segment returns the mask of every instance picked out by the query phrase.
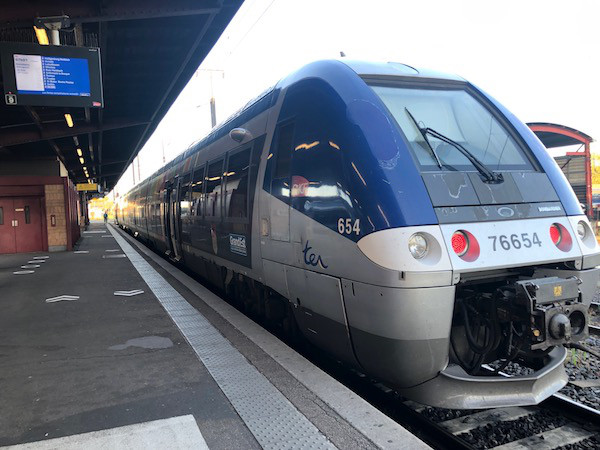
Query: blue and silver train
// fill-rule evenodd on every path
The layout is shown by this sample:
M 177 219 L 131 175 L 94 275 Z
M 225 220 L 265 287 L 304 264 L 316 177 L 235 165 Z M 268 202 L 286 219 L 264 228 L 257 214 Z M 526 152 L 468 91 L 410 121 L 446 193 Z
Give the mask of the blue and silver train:
M 299 334 L 334 357 L 392 386 L 408 398 L 430 405 L 457 408 L 477 408 L 538 403 L 566 384 L 564 367 L 565 347 L 588 336 L 588 308 L 599 278 L 600 251 L 590 224 L 562 173 L 535 135 L 501 104 L 465 79 L 397 64 L 343 61 L 315 61 L 288 76 L 125 195 L 118 206 L 118 223 L 159 252 L 164 253 L 231 295 L 247 311 Z M 531 375 L 507 378 L 497 373 L 512 361 L 531 368 Z

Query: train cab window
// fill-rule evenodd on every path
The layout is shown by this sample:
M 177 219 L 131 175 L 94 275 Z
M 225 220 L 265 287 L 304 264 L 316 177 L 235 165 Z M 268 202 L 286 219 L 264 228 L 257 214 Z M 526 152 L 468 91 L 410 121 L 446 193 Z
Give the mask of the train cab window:
M 347 150 L 354 145 L 356 140 L 354 132 L 348 128 L 340 117 L 344 118 L 346 111 L 337 100 L 338 96 L 327 83 L 319 80 L 306 80 L 289 89 L 281 113 L 285 117 L 289 117 L 293 114 L 293 132 L 285 126 L 281 127 L 277 151 L 287 149 L 291 154 L 291 161 L 284 161 L 283 165 L 288 172 L 289 187 L 287 190 L 292 208 L 335 231 L 339 232 L 340 219 L 352 225 L 348 234 L 345 226 L 343 234 L 358 239 L 364 227 L 360 225 L 359 214 L 360 203 L 353 193 L 355 187 L 348 181 L 353 162 L 344 160 Z M 276 176 L 283 176 L 282 170 L 278 168 Z M 281 185 L 280 192 L 285 193 L 285 185 Z M 273 189 L 272 194 L 277 195 Z
M 205 195 L 205 216 L 208 218 L 219 218 L 221 215 L 220 211 L 221 201 L 220 194 L 221 194 L 223 174 L 223 165 L 224 159 L 222 158 L 209 164 L 208 170 L 205 179 L 206 186 Z
M 190 215 L 191 208 L 190 207 L 189 193 L 190 189 L 190 180 L 192 174 L 188 173 L 181 179 L 179 187 L 179 194 L 180 211 L 181 217 L 185 217 Z
M 525 150 L 516 142 L 508 128 L 499 121 L 493 111 L 466 90 L 456 89 L 428 89 L 379 86 L 370 86 L 381 99 L 402 130 L 410 144 L 411 149 L 421 171 L 433 171 L 450 170 L 475 171 L 474 165 L 456 147 L 436 136 L 436 132 L 469 150 L 477 159 L 493 170 L 535 170 Z M 427 141 L 423 135 L 423 129 L 432 129 L 426 134 Z
M 283 201 L 289 204 L 290 190 L 290 168 L 294 134 L 294 123 L 289 122 L 279 125 L 275 135 L 276 143 L 275 153 L 276 157 L 276 162 L 271 185 L 271 194 Z
M 203 191 L 205 172 L 205 168 L 204 163 L 201 167 L 196 167 L 194 171 L 193 176 L 191 187 L 191 214 L 197 216 L 203 216 Z
M 245 149 L 229 155 L 225 187 L 225 205 L 226 217 L 231 218 L 247 218 L 248 200 L 248 188 L 251 148 Z

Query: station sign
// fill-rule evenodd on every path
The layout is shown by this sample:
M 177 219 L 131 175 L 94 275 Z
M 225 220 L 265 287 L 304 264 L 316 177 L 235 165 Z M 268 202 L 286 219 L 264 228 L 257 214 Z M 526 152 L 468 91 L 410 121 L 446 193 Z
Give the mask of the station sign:
M 84 192 L 98 192 L 98 184 L 96 183 L 79 183 L 76 185 L 77 191 Z
M 100 48 L 91 47 L 59 46 L 22 43 L 0 42 L 0 59 L 2 67 L 4 99 L 6 104 L 12 106 L 18 105 L 72 107 L 103 107 L 103 96 L 100 63 Z

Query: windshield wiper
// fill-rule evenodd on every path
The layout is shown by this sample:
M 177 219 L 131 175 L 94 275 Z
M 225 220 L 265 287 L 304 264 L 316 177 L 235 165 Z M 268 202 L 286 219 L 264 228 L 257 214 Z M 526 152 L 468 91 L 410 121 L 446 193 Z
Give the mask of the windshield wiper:
M 463 154 L 488 182 L 495 183 L 499 183 L 503 181 L 503 178 L 501 174 L 496 174 L 477 158 L 467 149 L 459 143 L 431 128 L 427 127 L 421 128 L 412 113 L 405 107 L 406 112 L 423 137 L 432 154 L 434 156 L 439 168 L 441 169 L 443 165 L 436 152 L 427 137 L 428 134 L 452 146 L 457 149 Z
M 496 174 L 477 158 L 467 149 L 459 143 L 451 139 L 431 128 L 427 127 L 421 130 L 421 132 L 426 135 L 428 134 L 452 146 L 458 150 L 463 154 L 488 182 L 495 183 L 499 183 L 503 181 L 503 178 L 501 174 Z
M 426 132 L 418 124 L 418 123 L 410 111 L 405 106 L 405 110 L 408 115 L 411 119 L 415 126 L 419 131 L 430 150 L 435 159 L 437 163 L 439 168 L 442 169 L 442 164 L 436 152 L 428 140 Z

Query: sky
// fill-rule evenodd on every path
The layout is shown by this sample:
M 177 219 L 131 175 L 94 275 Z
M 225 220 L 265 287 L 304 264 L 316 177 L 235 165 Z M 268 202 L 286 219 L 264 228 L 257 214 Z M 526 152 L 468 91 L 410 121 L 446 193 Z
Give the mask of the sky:
M 409 1 L 405 0 L 246 0 L 238 12 L 132 164 L 117 184 L 116 193 L 121 196 L 136 184 L 210 132 L 210 97 L 215 97 L 218 124 L 223 121 L 257 95 L 306 63 L 322 59 L 339 58 L 341 50 L 351 59 L 400 62 L 419 68 L 426 68 L 460 75 L 495 97 L 524 122 L 552 122 L 576 128 L 600 141 L 600 54 L 599 50 L 600 0 L 464 0 L 460 1 L 434 0 Z M 594 142 L 591 149 L 600 153 L 600 143 Z

